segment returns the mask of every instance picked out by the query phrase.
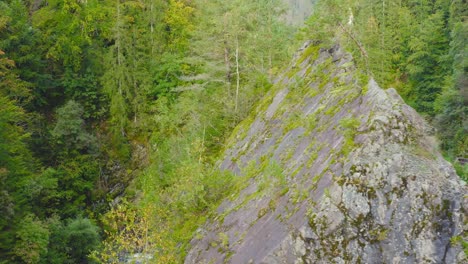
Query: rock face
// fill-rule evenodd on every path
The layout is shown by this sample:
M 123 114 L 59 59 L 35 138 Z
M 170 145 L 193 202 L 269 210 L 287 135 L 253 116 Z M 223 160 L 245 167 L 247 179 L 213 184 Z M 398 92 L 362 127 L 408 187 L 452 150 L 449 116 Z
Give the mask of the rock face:
M 287 4 L 288 8 L 286 14 L 286 21 L 291 24 L 294 25 L 302 25 L 307 18 L 311 15 L 313 8 L 316 2 L 316 0 L 282 0 Z
M 411 108 L 405 104 L 394 89 L 383 90 L 356 69 L 351 56 L 337 46 L 330 49 L 322 49 L 312 43 L 307 43 L 285 74 L 278 79 L 273 89 L 259 105 L 252 115 L 238 126 L 231 137 L 221 167 L 238 175 L 238 192 L 221 204 L 217 216 L 197 231 L 185 263 L 450 263 L 466 263 L 466 257 L 458 241 L 466 239 L 466 224 L 467 186 L 459 179 L 451 165 L 444 160 L 435 148 L 432 128 Z

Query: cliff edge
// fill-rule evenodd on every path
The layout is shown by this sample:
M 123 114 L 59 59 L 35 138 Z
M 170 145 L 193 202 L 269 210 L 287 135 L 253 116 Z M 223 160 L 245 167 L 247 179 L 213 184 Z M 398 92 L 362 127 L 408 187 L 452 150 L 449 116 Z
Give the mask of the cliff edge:
M 466 239 L 467 230 L 466 206 L 468 202 L 466 184 L 461 181 L 450 164 L 442 158 L 436 147 L 433 130 L 412 108 L 406 105 L 394 89 L 383 90 L 371 79 L 356 69 L 352 57 L 338 46 L 326 50 L 309 41 L 303 48 L 287 71 L 278 78 L 274 87 L 252 114 L 237 127 L 229 141 L 224 158 L 220 164 L 221 169 L 231 171 L 239 177 L 237 192 L 223 202 L 216 217 L 208 221 L 194 236 L 185 263 L 443 263 L 461 263 L 467 260 L 460 241 Z

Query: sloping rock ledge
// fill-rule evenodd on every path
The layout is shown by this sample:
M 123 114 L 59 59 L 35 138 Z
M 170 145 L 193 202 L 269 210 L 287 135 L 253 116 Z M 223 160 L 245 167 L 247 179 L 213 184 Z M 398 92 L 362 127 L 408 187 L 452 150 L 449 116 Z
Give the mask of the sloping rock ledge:
M 219 208 L 219 215 L 197 231 L 185 263 L 365 263 L 467 263 L 465 254 L 457 241 L 466 238 L 466 226 L 467 185 L 459 179 L 452 167 L 437 151 L 432 129 L 412 108 L 406 105 L 394 89 L 382 90 L 373 79 L 369 79 L 355 68 L 352 57 L 338 46 L 328 49 L 321 48 L 309 41 L 286 72 L 278 78 L 274 88 L 258 106 L 251 116 L 237 127 L 229 141 L 225 157 L 220 166 L 222 170 L 230 170 L 245 181 L 238 193 L 226 200 Z

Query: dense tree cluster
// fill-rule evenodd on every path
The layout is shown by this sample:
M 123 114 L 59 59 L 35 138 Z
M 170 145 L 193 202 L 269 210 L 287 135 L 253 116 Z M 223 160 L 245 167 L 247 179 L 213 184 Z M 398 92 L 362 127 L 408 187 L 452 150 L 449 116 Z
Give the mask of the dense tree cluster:
M 178 261 L 184 253 L 178 244 L 187 242 L 197 222 L 189 222 L 223 197 L 218 184 L 229 182 L 229 176 L 215 175 L 212 163 L 230 129 L 245 116 L 254 102 L 268 88 L 273 73 L 289 56 L 287 49 L 292 32 L 279 18 L 284 9 L 280 1 L 228 1 L 151 0 L 135 1 L 130 0 L 104 1 L 47 0 L 42 1 L 2 0 L 0 6 L 0 186 L 0 261 L 23 263 L 60 263 L 115 262 L 136 253 L 160 248 L 157 258 L 165 262 Z M 123 203 L 122 196 L 133 201 Z

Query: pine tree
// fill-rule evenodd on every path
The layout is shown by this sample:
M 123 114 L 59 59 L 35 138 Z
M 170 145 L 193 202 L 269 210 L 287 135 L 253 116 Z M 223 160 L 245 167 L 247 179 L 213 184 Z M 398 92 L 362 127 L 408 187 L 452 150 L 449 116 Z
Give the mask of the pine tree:
M 15 86 L 22 86 L 21 81 L 10 71 L 14 66 L 14 62 L 5 56 L 4 52 L 0 50 L 0 88 L 8 87 L 10 89 L 1 89 L 0 92 L 0 195 L 0 212 L 2 216 L 0 222 L 0 258 L 5 259 L 12 256 L 12 252 L 15 241 L 15 231 L 17 231 L 19 219 L 29 211 L 27 204 L 27 193 L 24 188 L 29 181 L 34 171 L 34 162 L 25 142 L 29 135 L 24 130 L 21 124 L 24 122 L 24 112 L 22 108 L 15 104 L 10 93 L 15 90 Z
M 468 113 L 468 95 L 466 94 L 467 80 L 467 61 L 468 52 L 466 43 L 468 36 L 468 24 L 466 20 L 468 13 L 468 9 L 462 1 L 454 1 L 450 8 L 450 13 L 449 24 L 451 31 L 451 37 L 449 57 L 451 60 L 451 74 L 447 79 L 441 95 L 437 99 L 435 106 L 435 110 L 437 111 L 436 124 L 442 140 L 441 143 L 442 148 L 447 151 L 448 155 L 453 159 L 457 157 L 466 157 L 468 146 L 468 132 L 466 126 L 466 117 Z M 465 171 L 465 181 L 467 176 Z

